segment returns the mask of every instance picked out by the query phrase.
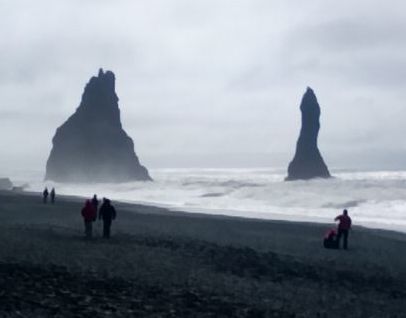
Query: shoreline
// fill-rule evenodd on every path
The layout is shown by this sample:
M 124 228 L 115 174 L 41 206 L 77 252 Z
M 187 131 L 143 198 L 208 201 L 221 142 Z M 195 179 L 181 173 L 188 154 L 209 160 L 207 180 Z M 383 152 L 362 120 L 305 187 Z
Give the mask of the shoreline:
M 322 235 L 329 229 L 338 225 L 334 222 L 329 223 L 322 222 L 279 219 L 267 219 L 251 217 L 229 215 L 218 213 L 210 214 L 202 212 L 193 212 L 183 211 L 179 209 L 145 203 L 141 203 L 126 201 L 113 200 L 112 203 L 118 210 L 135 215 L 139 214 L 147 216 L 162 217 L 169 218 L 174 217 L 179 218 L 203 220 L 206 219 L 214 222 L 218 221 L 233 222 L 243 224 L 261 224 L 276 227 L 281 226 L 285 227 L 312 228 L 319 230 Z M 352 232 L 355 230 L 374 235 L 378 235 L 391 238 L 397 238 L 406 240 L 406 232 L 390 229 L 369 227 L 361 225 L 353 225 Z M 1 190 L 0 195 L 25 196 L 38 199 L 38 203 L 42 203 L 42 194 L 39 192 L 29 191 L 5 191 Z M 87 197 L 74 195 L 58 195 L 57 200 L 63 202 L 69 202 L 77 206 L 81 209 Z M 51 205 L 49 202 L 47 205 Z
M 112 202 L 119 205 L 138 206 L 149 208 L 154 208 L 162 210 L 161 212 L 165 211 L 166 214 L 171 214 L 183 216 L 194 215 L 202 217 L 222 218 L 241 219 L 241 220 L 254 221 L 275 222 L 304 224 L 315 225 L 325 225 L 326 231 L 330 228 L 336 227 L 337 223 L 332 219 L 330 220 L 326 218 L 313 219 L 310 217 L 299 217 L 291 215 L 288 215 L 288 219 L 284 214 L 267 213 L 265 217 L 246 216 L 242 214 L 248 212 L 245 210 L 216 209 L 192 208 L 185 208 L 174 206 L 167 204 L 152 203 L 143 201 L 119 200 L 112 199 Z M 363 224 L 357 224 L 355 219 L 355 228 L 359 228 L 367 230 L 395 233 L 406 235 L 406 228 L 399 225 L 394 225 L 386 227 L 380 227 L 372 222 L 367 225 Z M 91 199 L 90 197 L 74 195 L 57 194 L 57 198 L 61 198 L 63 200 L 70 200 L 74 202 L 82 203 L 87 199 Z M 33 191 L 3 191 L 2 192 L 26 195 L 42 198 L 42 193 Z M 337 215 L 341 213 L 341 210 L 337 210 Z M 98 198 L 101 202 L 102 197 Z M 240 215 L 234 215 L 240 213 Z
M 43 181 L 42 173 L 14 173 L 16 182 L 23 183 L 29 179 L 26 190 L 42 191 L 45 184 L 49 187 L 56 186 L 57 193 L 65 193 L 69 195 L 89 196 L 95 193 L 123 202 L 161 207 L 172 210 L 193 213 L 217 214 L 250 218 L 281 220 L 333 224 L 333 220 L 344 208 L 348 209 L 356 224 L 370 228 L 396 231 L 406 233 L 406 217 L 402 212 L 406 207 L 404 182 L 406 175 L 404 170 L 389 171 L 380 169 L 350 170 L 346 172 L 338 172 L 335 180 L 322 180 L 300 181 L 293 183 L 286 183 L 274 169 L 223 169 L 219 172 L 215 169 L 196 169 L 155 169 L 155 182 L 146 184 L 131 182 L 120 184 L 61 184 Z
M 59 196 L 55 204 L 43 204 L 41 194 L 29 193 L 0 192 L 0 291 L 0 317 L 87 317 L 91 315 L 99 317 L 174 317 L 178 318 L 201 317 L 338 317 L 403 317 L 395 314 L 406 312 L 406 266 L 406 235 L 397 232 L 356 227 L 350 235 L 349 251 L 324 249 L 321 242 L 327 227 L 323 224 L 302 222 L 274 221 L 171 211 L 157 207 L 114 202 L 118 215 L 112 226 L 112 237 L 108 240 L 101 238 L 101 221 L 93 223 L 94 235 L 92 240 L 84 240 L 83 223 L 80 213 L 84 198 L 72 196 Z

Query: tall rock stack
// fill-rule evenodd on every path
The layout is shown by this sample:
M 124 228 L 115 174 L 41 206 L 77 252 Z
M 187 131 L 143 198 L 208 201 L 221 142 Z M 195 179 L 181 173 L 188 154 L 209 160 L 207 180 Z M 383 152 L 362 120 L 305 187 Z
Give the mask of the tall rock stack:
M 146 168 L 140 164 L 139 160 L 134 150 L 134 145 L 132 140 L 123 129 L 120 119 L 120 111 L 118 105 L 118 98 L 115 92 L 115 76 L 113 72 L 100 70 L 97 77 L 92 77 L 86 86 L 79 106 L 74 114 L 61 126 L 57 130 L 53 140 L 53 146 L 46 167 L 46 179 L 61 182 L 109 182 L 146 181 L 151 179 Z
M 296 153 L 288 168 L 288 175 L 286 180 L 305 180 L 313 178 L 327 178 L 331 177 L 328 169 L 322 157 L 318 148 L 317 141 L 320 125 L 319 121 L 320 115 L 320 108 L 316 97 L 312 89 L 308 87 L 306 92 L 303 97 L 300 108 L 302 115 L 302 125 L 298 141 L 297 142 Z

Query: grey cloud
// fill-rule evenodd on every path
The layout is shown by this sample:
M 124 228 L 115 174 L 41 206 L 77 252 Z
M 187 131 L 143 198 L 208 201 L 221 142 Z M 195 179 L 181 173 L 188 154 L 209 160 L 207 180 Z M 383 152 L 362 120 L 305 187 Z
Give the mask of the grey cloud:
M 0 147 L 7 148 L 9 158 L 21 155 L 20 144 L 24 141 L 23 127 L 29 127 L 36 146 L 27 145 L 27 157 L 37 156 L 38 166 L 43 165 L 50 148 L 50 142 L 55 130 L 78 106 L 85 82 L 101 67 L 114 70 L 117 77 L 117 86 L 124 127 L 133 138 L 141 160 L 148 166 L 148 157 L 158 167 L 160 155 L 164 166 L 179 162 L 179 155 L 192 156 L 195 164 L 199 153 L 203 158 L 199 164 L 214 165 L 217 157 L 222 156 L 222 164 L 233 161 L 250 162 L 251 166 L 277 156 L 280 163 L 287 163 L 291 158 L 300 125 L 299 101 L 307 85 L 314 87 L 322 108 L 322 129 L 320 139 L 322 151 L 340 165 L 348 160 L 339 154 L 362 153 L 362 149 L 378 149 L 382 155 L 403 143 L 405 108 L 405 64 L 406 42 L 402 31 L 406 23 L 401 13 L 406 7 L 401 1 L 391 0 L 387 2 L 360 0 L 355 3 L 320 0 L 287 2 L 282 0 L 224 1 L 155 0 L 144 2 L 125 0 L 113 1 L 45 0 L 37 1 L 35 6 L 28 0 L 0 2 L 0 121 Z

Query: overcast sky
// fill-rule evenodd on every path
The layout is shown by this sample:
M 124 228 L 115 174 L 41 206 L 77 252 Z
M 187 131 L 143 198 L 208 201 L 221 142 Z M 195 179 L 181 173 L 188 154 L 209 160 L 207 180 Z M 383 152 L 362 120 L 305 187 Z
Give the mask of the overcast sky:
M 114 71 L 124 129 L 134 140 L 138 157 L 148 167 L 225 167 L 286 166 L 293 156 L 300 123 L 299 102 L 308 85 L 314 89 L 322 109 L 319 145 L 327 165 L 339 167 L 359 165 L 406 166 L 406 84 L 406 5 L 404 1 L 359 0 L 355 1 L 319 0 L 276 0 L 147 0 L 56 0 L 40 1 L 0 0 L 0 164 L 23 168 L 31 166 L 44 168 L 55 130 L 77 109 L 85 83 L 102 68 Z

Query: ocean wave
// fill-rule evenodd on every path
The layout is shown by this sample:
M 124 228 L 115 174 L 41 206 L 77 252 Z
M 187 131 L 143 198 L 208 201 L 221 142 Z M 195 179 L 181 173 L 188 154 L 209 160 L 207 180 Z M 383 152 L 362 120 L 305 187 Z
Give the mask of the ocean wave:
M 317 220 L 330 221 L 344 208 L 350 209 L 356 223 L 387 227 L 406 226 L 406 171 L 341 171 L 334 173 L 335 178 L 306 181 L 284 182 L 285 173 L 279 169 L 151 169 L 155 182 L 132 182 L 121 184 L 76 185 L 43 183 L 42 174 L 28 180 L 21 175 L 19 180 L 23 183 L 29 182 L 30 190 L 39 191 L 46 185 L 56 187 L 57 193 L 73 195 L 90 196 L 96 193 L 100 196 L 106 196 L 112 199 L 164 205 L 187 210 L 191 207 L 211 213 L 220 211 L 224 214 L 249 217 Z
M 361 204 L 367 202 L 364 200 L 354 200 L 352 201 L 343 202 L 335 203 L 328 203 L 323 205 L 322 208 L 330 208 L 339 209 L 344 207 L 345 208 L 351 208 L 359 206 Z
M 207 193 L 200 196 L 203 198 L 207 198 L 220 197 L 225 195 L 225 193 Z

